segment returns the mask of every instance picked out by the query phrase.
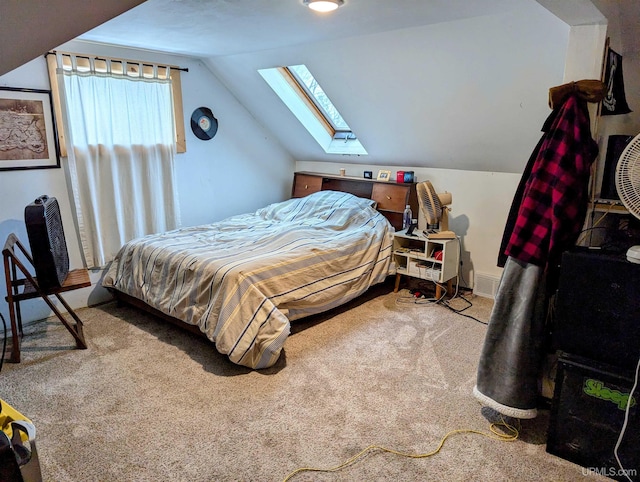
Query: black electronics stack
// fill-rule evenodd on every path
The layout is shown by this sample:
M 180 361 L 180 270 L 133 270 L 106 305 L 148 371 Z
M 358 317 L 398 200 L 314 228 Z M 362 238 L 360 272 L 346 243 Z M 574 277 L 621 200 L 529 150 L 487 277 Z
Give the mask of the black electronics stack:
M 554 342 L 559 354 L 547 444 L 548 452 L 615 479 L 630 480 L 624 475 L 630 475 L 632 480 L 640 480 L 640 416 L 638 404 L 640 388 L 630 396 L 640 356 L 640 265 L 629 262 L 624 255 L 585 248 L 577 248 L 563 254 L 555 310 Z M 617 452 L 624 471 L 620 467 L 613 452 L 624 426 L 624 433 Z

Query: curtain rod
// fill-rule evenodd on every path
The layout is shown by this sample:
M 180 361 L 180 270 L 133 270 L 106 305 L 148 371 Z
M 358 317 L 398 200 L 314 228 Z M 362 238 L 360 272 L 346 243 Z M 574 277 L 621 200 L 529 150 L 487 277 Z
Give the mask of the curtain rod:
M 168 67 L 173 70 L 176 70 L 185 72 L 189 72 L 189 68 L 183 68 L 175 66 L 169 66 L 162 64 L 155 64 L 159 66 Z M 85 56 L 76 54 L 62 53 L 62 55 L 75 55 L 75 57 L 90 60 L 92 57 Z M 140 62 L 130 61 L 122 59 L 110 59 L 119 62 L 125 62 L 135 64 L 140 64 Z M 50 55 L 55 55 L 58 53 L 54 51 L 49 51 L 44 56 L 46 57 Z M 98 57 L 93 57 L 95 60 L 106 61 L 108 59 Z M 141 65 L 153 68 L 154 64 L 143 63 Z

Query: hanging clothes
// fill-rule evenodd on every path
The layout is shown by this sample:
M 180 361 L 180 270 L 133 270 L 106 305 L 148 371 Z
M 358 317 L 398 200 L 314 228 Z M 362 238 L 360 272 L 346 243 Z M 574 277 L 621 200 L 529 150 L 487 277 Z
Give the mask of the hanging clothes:
M 545 323 L 549 294 L 555 289 L 562 252 L 574 246 L 585 219 L 588 202 L 588 188 L 591 166 L 598 153 L 597 144 L 591 136 L 589 115 L 586 102 L 573 93 L 553 111 L 543 126 L 544 133 L 528 163 L 512 204 L 503 238 L 499 260 L 505 267 L 497 292 L 479 365 L 474 395 L 482 403 L 505 415 L 517 418 L 533 418 L 537 415 L 540 369 L 544 354 Z
M 591 166 L 598 152 L 597 143 L 591 138 L 589 115 L 586 103 L 576 95 L 571 95 L 549 115 L 543 126 L 543 135 L 529 160 L 513 201 L 504 232 L 497 265 L 504 266 L 508 256 L 544 267 L 558 263 L 563 251 L 574 244 L 582 226 L 588 205 L 588 185 Z

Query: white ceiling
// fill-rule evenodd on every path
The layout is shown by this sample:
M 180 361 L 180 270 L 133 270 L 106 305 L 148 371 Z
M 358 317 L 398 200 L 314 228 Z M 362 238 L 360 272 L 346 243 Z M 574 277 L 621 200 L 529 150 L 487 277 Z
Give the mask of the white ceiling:
M 301 0 L 148 0 L 140 5 L 82 35 L 82 39 L 111 44 L 149 49 L 150 44 L 158 51 L 205 57 L 237 54 L 376 33 L 398 29 L 432 24 L 506 12 L 518 7 L 518 2 L 507 0 L 345 0 L 345 4 L 337 11 L 329 14 L 318 14 L 304 7 Z M 625 50 L 636 52 L 640 49 L 640 31 L 637 27 L 640 16 L 640 0 L 535 0 L 571 26 L 606 22 L 605 17 L 616 16 L 622 36 Z M 332 22 L 324 21 L 328 15 Z
M 199 57 L 208 57 L 238 54 L 377 33 L 398 29 L 438 23 L 508 11 L 515 3 L 509 0 L 345 0 L 345 4 L 338 10 L 329 14 L 318 14 L 302 5 L 302 0 L 148 0 L 137 7 L 82 35 L 81 39 L 118 45 L 157 50 Z

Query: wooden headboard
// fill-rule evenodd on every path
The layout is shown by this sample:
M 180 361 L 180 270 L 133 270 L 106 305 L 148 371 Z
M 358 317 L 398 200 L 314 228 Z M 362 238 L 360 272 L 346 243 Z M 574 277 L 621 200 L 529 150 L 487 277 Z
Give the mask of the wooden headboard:
M 418 204 L 416 190 L 416 183 L 399 183 L 392 181 L 381 181 L 370 179 L 309 172 L 295 172 L 293 182 L 292 197 L 302 197 L 323 190 L 331 190 L 350 193 L 358 196 L 376 201 L 378 210 L 389 220 L 396 230 L 401 230 L 403 213 L 406 205 L 410 205 L 415 217 L 418 212 Z

